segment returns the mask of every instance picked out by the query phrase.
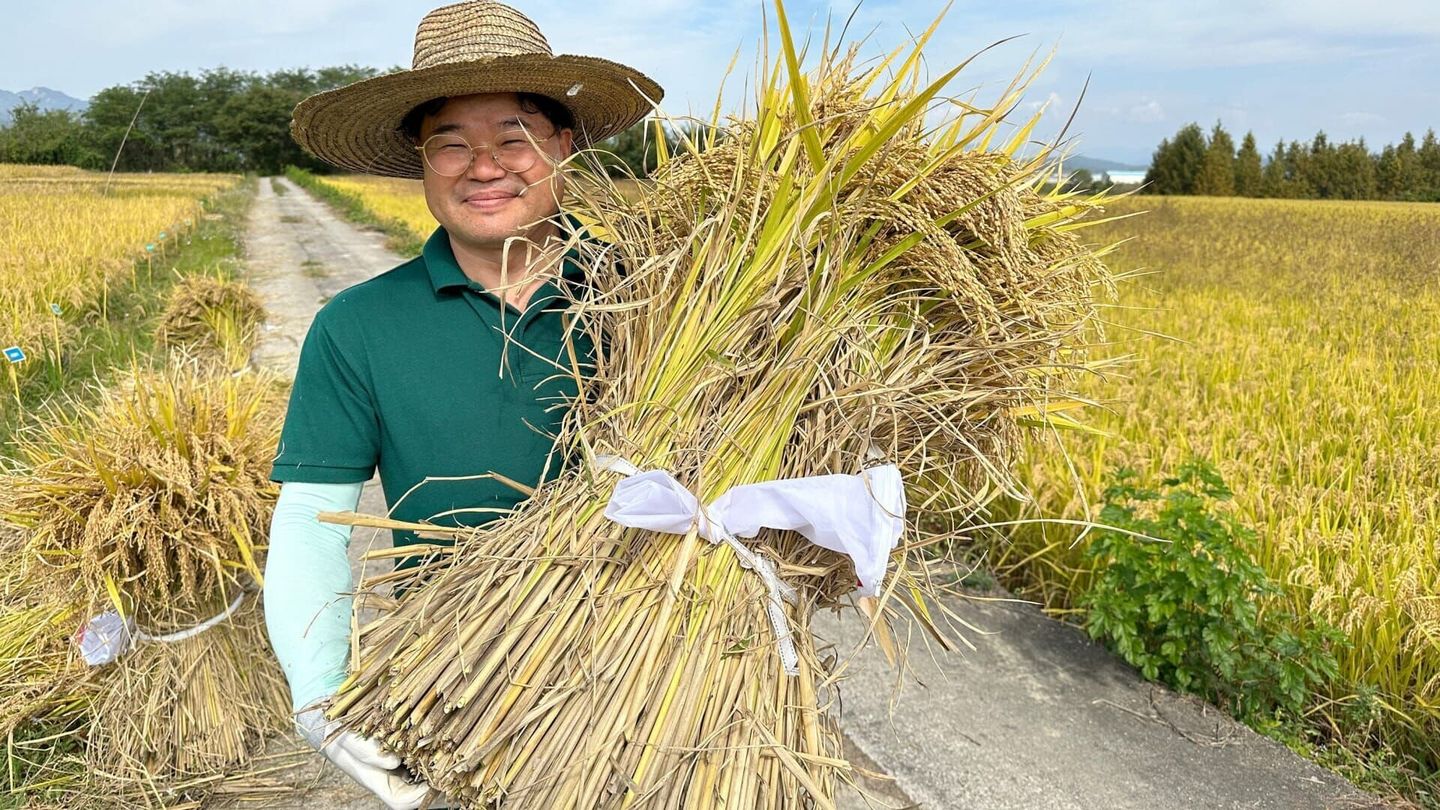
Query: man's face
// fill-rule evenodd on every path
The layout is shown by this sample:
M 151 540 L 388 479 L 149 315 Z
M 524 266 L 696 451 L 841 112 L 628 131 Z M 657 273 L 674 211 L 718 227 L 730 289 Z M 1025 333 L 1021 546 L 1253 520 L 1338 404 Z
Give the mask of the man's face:
M 501 133 L 524 127 L 535 140 L 550 137 L 537 145 L 542 153 L 533 166 L 517 174 L 499 166 L 487 149 L 478 149 L 468 170 L 455 178 L 436 174 L 428 164 L 424 167 L 423 185 L 428 207 L 437 220 L 453 238 L 473 247 L 500 248 L 508 236 L 529 235 L 536 224 L 558 212 L 564 179 L 553 163 L 570 154 L 573 134 L 568 127 L 557 132 L 542 113 L 524 111 L 514 93 L 489 93 L 450 98 L 436 114 L 424 118 L 420 131 L 420 144 L 435 134 L 450 133 L 463 137 L 471 146 L 494 145 Z

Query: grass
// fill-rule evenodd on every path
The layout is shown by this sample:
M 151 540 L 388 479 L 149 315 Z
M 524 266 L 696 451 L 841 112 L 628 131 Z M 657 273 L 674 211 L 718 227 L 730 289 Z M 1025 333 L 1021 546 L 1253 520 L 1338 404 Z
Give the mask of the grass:
M 0 415 L 0 441 L 7 455 L 12 447 L 11 437 L 20 426 L 27 423 L 44 403 L 57 399 L 57 394 L 82 394 L 87 382 L 107 379 L 113 370 L 125 366 L 133 358 L 153 357 L 157 352 L 155 330 L 171 289 L 179 278 L 200 273 L 233 278 L 238 266 L 240 238 L 256 184 L 252 178 L 229 190 L 207 197 L 207 215 L 201 217 L 186 241 L 159 260 L 137 262 L 136 272 L 122 275 L 107 291 L 108 301 L 103 314 L 90 312 L 81 325 L 81 339 L 72 343 L 58 364 L 52 355 L 36 353 L 31 361 L 41 366 L 29 373 L 17 407 L 13 394 L 7 394 Z

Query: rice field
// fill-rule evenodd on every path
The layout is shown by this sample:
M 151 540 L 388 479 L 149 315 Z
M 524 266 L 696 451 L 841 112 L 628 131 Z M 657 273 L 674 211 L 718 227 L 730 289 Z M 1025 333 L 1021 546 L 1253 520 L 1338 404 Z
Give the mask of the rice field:
M 109 290 L 126 277 L 147 270 L 188 238 L 205 212 L 202 198 L 237 184 L 238 176 L 197 174 L 185 175 L 118 174 L 113 177 L 72 168 L 0 165 L 0 285 L 0 344 L 18 359 L 5 363 L 10 396 L 0 399 L 12 408 L 27 377 L 43 366 L 58 367 L 91 318 L 106 316 Z
M 1107 212 L 1149 211 L 1092 231 L 1100 242 L 1133 236 L 1111 259 L 1112 268 L 1147 273 L 1130 282 L 1108 317 L 1114 356 L 1128 358 L 1120 372 L 1091 386 L 1108 408 L 1091 412 L 1086 423 L 1109 434 L 1066 433 L 1068 456 L 1051 443 L 1030 446 L 1023 476 L 1036 498 L 1022 517 L 1094 518 L 1103 472 L 1125 465 L 1155 477 L 1171 474 L 1190 453 L 1215 461 L 1234 493 L 1234 512 L 1258 534 L 1252 553 L 1279 585 L 1296 615 L 1336 626 L 1354 643 L 1340 654 L 1341 680 L 1314 701 L 1315 720 L 1348 746 L 1393 748 L 1433 774 L 1440 761 L 1440 501 L 1440 281 L 1440 206 L 1427 204 L 1150 197 L 1119 200 Z M 1059 613 L 1067 612 L 1091 578 L 1073 527 L 1039 524 L 1024 527 L 996 546 L 992 560 L 1011 581 Z

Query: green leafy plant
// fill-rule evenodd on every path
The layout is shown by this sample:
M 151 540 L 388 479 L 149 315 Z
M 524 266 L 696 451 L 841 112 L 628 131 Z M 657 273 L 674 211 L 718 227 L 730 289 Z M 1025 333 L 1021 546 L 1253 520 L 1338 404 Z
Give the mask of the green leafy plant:
M 1214 466 L 1199 458 L 1184 462 L 1176 477 L 1163 480 L 1158 490 L 1143 486 L 1136 471 L 1122 468 L 1108 477 L 1100 523 L 1123 531 L 1099 530 L 1084 553 L 1097 569 L 1093 586 L 1077 600 L 1087 614 L 1086 627 L 1091 636 L 1104 641 L 1148 678 L 1205 697 L 1245 721 L 1274 715 L 1277 710 L 1298 715 L 1318 687 L 1339 677 L 1333 648 L 1344 641 L 1340 632 L 1277 608 L 1279 590 L 1247 552 L 1255 534 L 1219 507 L 1233 496 Z

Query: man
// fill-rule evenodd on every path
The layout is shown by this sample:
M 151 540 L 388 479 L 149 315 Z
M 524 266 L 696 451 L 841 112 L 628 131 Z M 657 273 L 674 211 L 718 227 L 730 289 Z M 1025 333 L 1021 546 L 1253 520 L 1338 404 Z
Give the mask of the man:
M 478 526 L 519 502 L 520 494 L 487 472 L 532 485 L 553 474 L 553 436 L 564 414 L 554 405 L 576 392 L 569 357 L 587 358 L 593 350 L 583 332 L 566 318 L 566 286 L 584 282 L 576 248 L 565 251 L 561 222 L 578 232 L 579 221 L 560 211 L 566 156 L 637 123 L 664 91 L 635 69 L 590 56 L 553 56 L 539 28 L 516 10 L 495 2 L 466 2 L 435 9 L 418 25 L 413 68 L 306 98 L 295 110 L 292 133 L 302 146 L 323 160 L 354 171 L 422 179 L 428 207 L 440 224 L 417 258 L 338 294 L 319 311 L 306 337 L 271 478 L 283 482 L 273 518 L 264 587 L 267 631 L 285 673 L 302 733 L 334 763 L 392 808 L 417 808 L 429 788 L 409 780 L 398 759 L 370 740 L 326 722 L 321 709 L 346 676 L 353 583 L 347 555 L 349 528 L 318 523 L 316 512 L 352 510 L 377 466 L 391 515 L 400 520 Z M 412 532 L 394 532 L 397 547 L 419 542 Z

